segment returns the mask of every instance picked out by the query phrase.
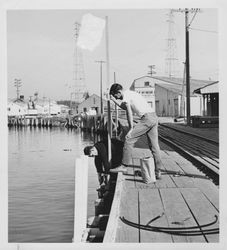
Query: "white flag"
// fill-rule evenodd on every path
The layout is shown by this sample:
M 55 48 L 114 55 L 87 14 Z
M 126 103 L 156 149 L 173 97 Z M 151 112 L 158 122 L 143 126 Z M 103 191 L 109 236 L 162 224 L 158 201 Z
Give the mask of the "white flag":
M 98 46 L 101 40 L 103 31 L 105 27 L 105 20 L 101 18 L 95 16 L 91 14 L 85 14 L 82 19 L 81 26 L 79 33 L 78 41 L 77 42 L 77 46 L 78 46 L 83 49 L 87 49 L 92 51 L 96 46 Z

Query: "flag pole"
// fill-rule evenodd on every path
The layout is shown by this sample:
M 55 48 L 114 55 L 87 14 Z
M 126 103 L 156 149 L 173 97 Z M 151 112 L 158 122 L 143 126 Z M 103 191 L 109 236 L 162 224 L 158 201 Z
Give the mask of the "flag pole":
M 109 39 L 108 20 L 108 16 L 105 17 L 106 25 L 105 33 L 106 37 L 106 68 L 107 86 L 107 90 L 109 93 L 110 81 L 110 76 L 109 59 Z M 109 94 L 108 92 L 107 109 L 108 119 L 107 123 L 108 131 L 108 160 L 110 164 L 111 162 L 111 142 L 112 132 L 111 115 L 110 98 Z

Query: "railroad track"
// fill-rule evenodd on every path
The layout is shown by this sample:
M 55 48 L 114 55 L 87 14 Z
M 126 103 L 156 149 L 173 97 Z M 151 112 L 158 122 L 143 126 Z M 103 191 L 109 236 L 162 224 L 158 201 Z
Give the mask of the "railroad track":
M 206 168 L 210 173 L 212 173 L 218 177 L 219 175 L 219 148 L 218 144 L 214 141 L 209 140 L 206 138 L 190 133 L 182 131 L 177 130 L 176 128 L 172 128 L 165 126 L 159 125 L 159 135 L 160 139 L 174 148 L 178 151 L 183 154 L 197 165 L 202 168 Z

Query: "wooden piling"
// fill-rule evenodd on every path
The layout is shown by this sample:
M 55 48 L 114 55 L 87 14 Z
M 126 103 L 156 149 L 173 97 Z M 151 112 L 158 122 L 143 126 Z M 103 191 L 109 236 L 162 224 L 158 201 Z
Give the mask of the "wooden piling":
M 82 158 L 76 159 L 75 168 L 75 193 L 74 214 L 74 233 L 73 242 L 76 243 L 82 242 L 83 236 L 86 232 L 87 218 L 87 208 L 88 186 L 88 158 L 89 157 L 85 156 L 80 157 Z

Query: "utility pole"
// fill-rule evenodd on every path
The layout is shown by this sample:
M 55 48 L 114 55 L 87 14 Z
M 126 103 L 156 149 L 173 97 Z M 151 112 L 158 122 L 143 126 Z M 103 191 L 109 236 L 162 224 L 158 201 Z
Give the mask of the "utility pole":
M 187 125 L 190 125 L 190 68 L 189 49 L 189 28 L 197 12 L 201 12 L 201 10 L 196 8 L 195 9 L 191 9 L 185 8 L 187 9 L 178 9 L 176 10 L 172 9 L 173 12 L 184 12 L 185 14 L 185 58 L 186 56 L 185 63 L 186 82 L 186 113 Z M 194 13 L 194 16 L 189 24 L 188 20 L 188 16 L 189 12 L 192 13 Z
M 186 46 L 185 50 L 186 54 L 186 59 L 185 63 L 186 71 L 186 96 L 187 118 L 187 125 L 190 125 L 190 68 L 189 51 L 189 33 L 188 16 L 188 9 L 185 9 L 185 32 Z
M 20 93 L 19 92 L 19 88 L 21 87 L 22 83 L 21 84 L 21 79 L 14 79 L 14 86 L 16 87 L 17 99 L 18 101 Z
M 181 99 L 180 112 L 180 116 L 181 114 L 184 118 L 185 121 L 185 62 L 183 62 L 184 66 L 183 78 L 182 85 Z
M 99 61 L 95 61 L 96 63 L 100 63 L 100 96 L 101 100 L 100 98 L 101 102 L 101 106 L 100 104 L 101 110 L 101 114 L 103 114 L 103 98 L 102 83 L 102 64 L 106 62 L 101 60 Z
M 116 83 L 116 72 L 114 72 L 114 83 Z
M 154 74 L 156 74 L 156 72 L 152 70 L 155 69 L 155 65 L 150 65 L 148 66 L 150 69 L 151 70 L 147 73 L 151 76 Z

